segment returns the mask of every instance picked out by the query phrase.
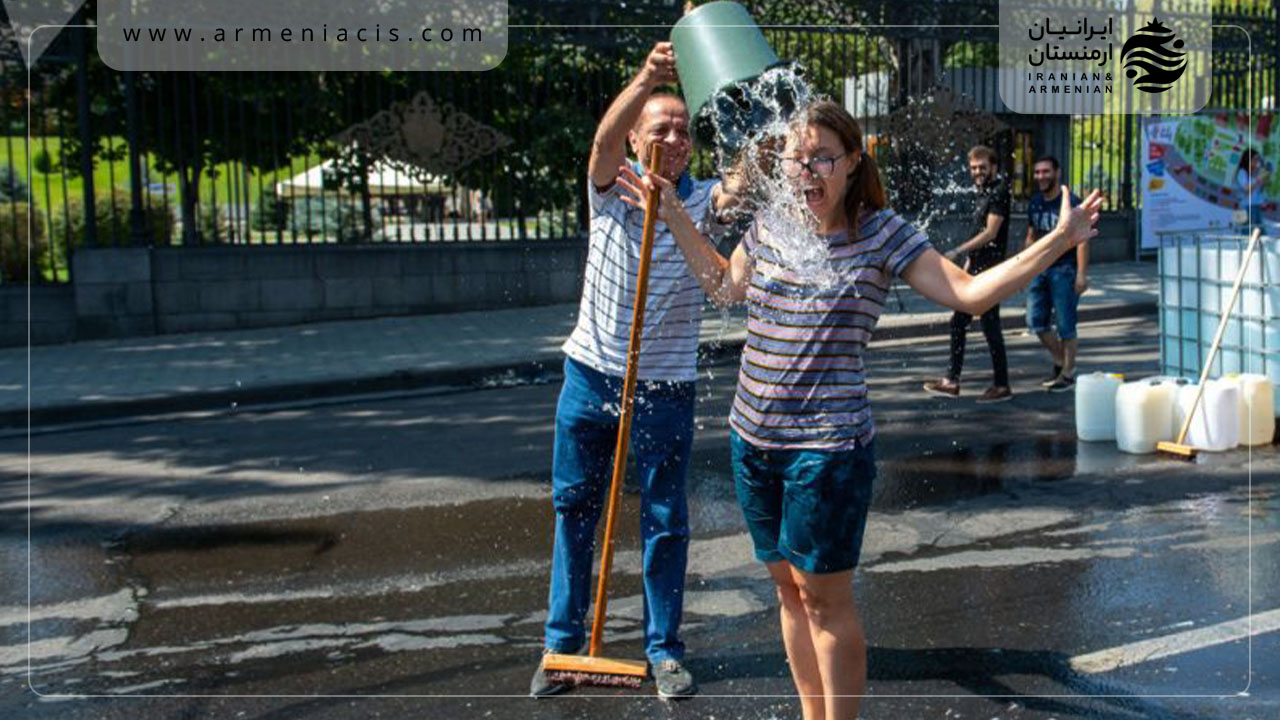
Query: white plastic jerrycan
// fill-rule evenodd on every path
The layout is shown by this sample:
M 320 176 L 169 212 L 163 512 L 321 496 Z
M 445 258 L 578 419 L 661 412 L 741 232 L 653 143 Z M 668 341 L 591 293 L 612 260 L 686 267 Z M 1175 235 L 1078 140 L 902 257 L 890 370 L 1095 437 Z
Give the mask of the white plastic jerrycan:
M 1181 428 L 1181 419 L 1177 413 L 1177 403 L 1180 388 L 1192 385 L 1192 381 L 1186 378 L 1167 375 L 1158 375 L 1144 378 L 1144 382 L 1158 383 L 1171 388 L 1171 403 L 1168 419 L 1170 428 L 1166 439 L 1172 441 L 1176 440 Z
M 1079 376 L 1076 383 L 1075 396 L 1076 428 L 1079 439 L 1083 441 L 1114 441 L 1116 437 L 1116 394 L 1123 382 L 1123 374 L 1095 372 Z
M 1115 399 L 1115 430 L 1118 449 L 1126 453 L 1143 454 L 1154 452 L 1158 442 L 1171 440 L 1173 407 L 1177 387 L 1171 382 L 1158 379 L 1148 379 L 1123 384 L 1117 389 Z
M 1252 446 L 1270 444 L 1274 438 L 1276 421 L 1274 407 L 1274 386 L 1266 376 L 1259 374 L 1226 375 L 1226 379 L 1236 384 L 1239 395 L 1239 408 L 1238 421 L 1239 441 L 1241 445 Z
M 1203 396 L 1190 425 L 1185 443 L 1200 450 L 1211 451 L 1224 451 L 1236 447 L 1239 442 L 1239 390 L 1236 383 L 1226 378 L 1206 381 Z M 1186 385 L 1179 388 L 1174 413 L 1176 426 L 1180 429 L 1192 407 L 1198 389 L 1198 385 Z

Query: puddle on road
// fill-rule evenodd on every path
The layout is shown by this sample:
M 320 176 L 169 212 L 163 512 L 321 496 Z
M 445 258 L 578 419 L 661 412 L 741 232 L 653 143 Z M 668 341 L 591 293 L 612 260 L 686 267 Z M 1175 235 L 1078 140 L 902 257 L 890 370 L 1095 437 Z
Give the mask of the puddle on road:
M 37 535 L 32 579 L 40 588 L 33 632 L 37 665 L 57 675 L 101 666 L 128 671 L 152 657 L 217 655 L 224 660 L 246 661 L 312 650 L 418 650 L 536 643 L 542 616 L 527 609 L 545 607 L 554 515 L 549 496 L 530 500 L 517 498 L 254 523 L 143 528 L 112 543 L 65 543 Z M 623 496 L 615 562 L 618 573 L 613 590 L 624 631 L 635 634 L 641 620 L 639 493 L 627 491 Z M 724 478 L 695 471 L 690 474 L 691 525 L 699 538 L 738 531 L 741 520 L 732 495 L 724 496 Z M 14 675 L 26 661 L 26 599 L 13 596 L 0 637 L 0 675 Z M 460 611 L 496 618 L 498 632 L 461 632 Z M 690 592 L 689 613 L 726 604 L 713 587 Z M 728 607 L 750 607 L 750 603 L 730 591 Z M 14 568 L 25 564 L 25 554 L 5 553 Z M 79 604 L 57 601 L 72 597 L 91 598 Z M 105 580 L 85 584 L 95 573 Z M 245 629 L 268 628 L 256 634 Z
M 484 565 L 500 566 L 524 562 L 545 565 L 550 559 L 555 514 L 548 498 L 487 500 L 454 505 L 353 513 L 307 519 L 230 525 L 146 529 L 130 534 L 116 549 L 129 560 L 131 570 L 160 596 L 169 585 L 189 591 L 204 587 L 221 590 L 230 585 L 243 587 L 258 578 L 275 587 L 296 575 L 320 575 L 370 581 L 411 572 L 425 575 L 454 573 Z M 689 477 L 690 522 L 694 536 L 705 537 L 741 530 L 741 516 L 726 479 L 718 475 L 694 470 Z M 616 541 L 620 552 L 637 552 L 640 546 L 640 491 L 629 489 L 623 495 Z
M 1197 473 L 1209 474 L 1218 470 L 1244 469 L 1249 461 L 1249 450 L 1241 449 L 1219 453 L 1202 453 L 1196 463 L 1188 464 L 1154 454 L 1134 455 L 1120 452 L 1113 443 L 1090 443 L 1078 441 L 1073 433 L 1036 436 L 1028 441 L 965 445 L 938 439 L 918 441 L 908 454 L 896 447 L 893 458 L 880 457 L 873 506 L 878 509 L 892 511 L 1008 492 L 1026 484 L 1050 483 L 1085 477 L 1112 478 L 1118 483 L 1138 482 L 1134 476 L 1148 477 L 1152 473 L 1194 481 Z M 1276 448 L 1254 449 L 1254 462 L 1274 464 L 1278 453 Z
M 899 454 L 896 458 L 880 460 L 874 502 L 885 509 L 903 509 L 1002 492 L 1013 483 L 1033 481 L 1047 482 L 1064 480 L 1076 474 L 1077 442 L 1074 437 L 1037 437 L 1031 442 L 1001 442 L 977 447 L 939 442 L 922 442 L 916 454 Z

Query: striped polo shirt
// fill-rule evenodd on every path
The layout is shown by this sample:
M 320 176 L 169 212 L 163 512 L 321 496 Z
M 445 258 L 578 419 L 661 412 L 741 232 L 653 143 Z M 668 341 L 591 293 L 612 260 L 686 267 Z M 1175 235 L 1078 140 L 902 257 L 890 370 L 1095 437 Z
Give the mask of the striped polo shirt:
M 890 209 L 866 213 L 853 240 L 845 232 L 816 238 L 828 243 L 831 266 L 841 281 L 828 288 L 805 282 L 781 264 L 778 255 L 754 225 L 742 240 L 753 262 L 748 292 L 748 336 L 742 357 L 737 390 L 730 416 L 730 425 L 748 442 L 765 448 L 845 450 L 869 443 L 876 433 L 871 416 L 864 373 L 863 353 L 885 304 L 891 283 L 912 261 L 931 246 L 923 234 Z
M 568 356 L 600 372 L 618 377 L 625 374 L 642 238 L 644 212 L 621 201 L 621 191 L 616 183 L 601 193 L 588 178 L 590 206 L 590 239 L 583 288 L 576 326 L 562 347 Z M 656 226 L 637 376 L 643 380 L 692 382 L 696 379 L 696 357 L 705 296 L 668 227 L 660 220 Z M 714 180 L 695 180 L 686 174 L 677 186 L 689 215 L 701 229 L 708 229 Z

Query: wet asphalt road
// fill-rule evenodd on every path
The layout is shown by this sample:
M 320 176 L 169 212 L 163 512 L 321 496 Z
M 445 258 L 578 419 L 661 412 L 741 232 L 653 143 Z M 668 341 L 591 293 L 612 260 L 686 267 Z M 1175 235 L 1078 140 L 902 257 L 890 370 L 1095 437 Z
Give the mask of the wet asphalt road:
M 684 632 L 703 697 L 678 704 L 659 703 L 648 686 L 637 694 L 589 690 L 537 703 L 522 697 L 540 645 L 551 522 L 547 483 L 557 376 L 543 383 L 453 390 L 37 435 L 31 440 L 30 622 L 28 627 L 26 439 L 0 440 L 0 718 L 310 718 L 397 717 L 587 718 L 605 716 L 774 719 L 798 717 L 767 576 L 753 560 L 729 482 L 725 417 L 735 375 L 732 361 L 709 369 L 700 390 L 699 431 L 689 489 L 694 530 Z M 1280 718 L 1276 671 L 1280 664 L 1280 455 L 1274 447 L 1209 456 L 1196 465 L 1119 454 L 1112 447 L 1076 443 L 1070 397 L 1031 389 L 1046 369 L 1034 339 L 1009 336 L 1016 399 L 986 408 L 971 403 L 990 375 L 978 332 L 971 340 L 968 400 L 925 398 L 918 383 L 945 366 L 944 340 L 884 344 L 869 356 L 881 473 L 856 587 L 871 645 L 868 718 Z M 1086 368 L 1148 374 L 1155 368 L 1154 319 L 1088 327 Z M 611 610 L 611 655 L 639 657 L 638 528 L 624 522 Z M 32 683 L 44 698 L 25 688 L 29 650 Z M 623 512 L 635 513 L 635 495 L 626 496 Z

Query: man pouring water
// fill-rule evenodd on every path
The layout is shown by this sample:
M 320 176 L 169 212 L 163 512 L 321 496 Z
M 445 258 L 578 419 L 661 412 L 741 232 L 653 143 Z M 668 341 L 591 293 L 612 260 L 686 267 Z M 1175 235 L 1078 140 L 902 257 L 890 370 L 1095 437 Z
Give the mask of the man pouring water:
M 663 146 L 663 163 L 658 173 L 673 183 L 689 212 L 707 231 L 737 201 L 716 181 L 694 179 L 687 171 L 692 152 L 689 114 L 682 98 L 661 89 L 678 81 L 672 44 L 656 43 L 639 72 L 613 101 L 597 128 L 589 160 L 587 190 L 590 212 L 589 247 L 578 320 L 565 344 L 564 384 L 557 404 L 552 479 L 555 525 L 548 612 L 544 638 L 545 652 L 576 654 L 586 641 L 585 617 L 590 597 L 594 537 L 609 481 L 619 422 L 619 402 L 624 376 L 642 240 L 643 212 L 622 202 L 616 178 L 630 148 L 638 171 L 655 143 Z M 696 694 L 696 683 L 682 663 L 685 647 L 679 636 L 689 533 L 685 480 L 693 439 L 697 347 L 705 297 L 698 281 L 692 277 L 669 228 L 659 222 L 654 239 L 631 441 L 641 492 L 642 571 L 644 587 L 644 647 L 659 694 L 667 698 Z M 567 686 L 549 681 L 540 663 L 531 683 L 530 694 L 539 697 L 562 692 Z

